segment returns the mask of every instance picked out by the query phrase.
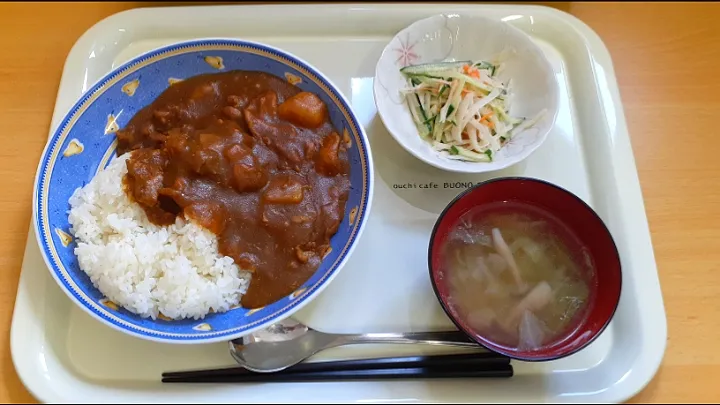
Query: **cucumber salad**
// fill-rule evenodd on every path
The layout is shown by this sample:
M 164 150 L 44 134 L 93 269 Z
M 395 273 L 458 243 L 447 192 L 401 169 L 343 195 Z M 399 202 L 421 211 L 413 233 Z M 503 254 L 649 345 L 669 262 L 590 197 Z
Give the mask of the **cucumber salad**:
M 498 77 L 504 65 L 500 62 L 474 61 L 457 61 L 429 64 L 412 65 L 399 69 L 410 85 L 401 91 L 404 96 L 421 137 L 429 142 L 435 150 L 450 159 L 477 162 L 491 162 L 495 154 L 516 134 L 530 127 L 540 119 L 544 111 L 532 119 L 512 117 L 509 114 L 511 99 L 511 80 L 504 84 Z

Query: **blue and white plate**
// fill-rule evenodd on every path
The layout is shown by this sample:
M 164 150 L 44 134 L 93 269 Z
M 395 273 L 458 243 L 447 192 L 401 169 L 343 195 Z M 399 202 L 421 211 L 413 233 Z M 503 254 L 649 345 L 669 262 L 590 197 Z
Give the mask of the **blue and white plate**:
M 48 143 L 40 161 L 36 177 L 33 206 L 35 230 L 43 256 L 52 275 L 71 300 L 96 318 L 120 331 L 149 340 L 174 343 L 206 343 L 229 340 L 268 326 L 292 314 L 310 301 L 329 284 L 347 260 L 363 230 L 369 212 L 373 188 L 373 169 L 367 137 L 344 96 L 322 73 L 297 57 L 267 45 L 246 41 L 222 39 L 207 39 L 179 43 L 146 53 L 113 71 L 98 82 L 74 105 Z M 349 150 L 351 188 L 346 207 L 346 215 L 331 243 L 332 250 L 312 277 L 300 288 L 293 293 L 264 308 L 252 310 L 237 308 L 221 314 L 211 314 L 199 321 L 193 320 L 174 321 L 143 319 L 106 300 L 80 268 L 74 252 L 75 244 L 68 224 L 69 198 L 76 189 L 88 183 L 99 169 L 106 167 L 115 154 L 115 131 L 125 126 L 135 113 L 150 103 L 175 81 L 201 74 L 231 70 L 251 70 L 267 72 L 286 79 L 303 90 L 315 93 L 327 104 L 334 128 L 348 133 L 352 144 Z

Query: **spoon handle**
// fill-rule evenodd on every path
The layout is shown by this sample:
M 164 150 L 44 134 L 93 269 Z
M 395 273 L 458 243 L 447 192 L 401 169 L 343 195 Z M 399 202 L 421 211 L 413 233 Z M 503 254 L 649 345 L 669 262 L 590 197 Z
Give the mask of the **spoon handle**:
M 440 332 L 418 332 L 396 333 L 378 333 L 356 334 L 345 334 L 338 336 L 339 344 L 376 343 L 426 344 L 444 346 L 479 347 L 479 344 L 473 341 L 465 334 L 459 331 L 444 331 Z

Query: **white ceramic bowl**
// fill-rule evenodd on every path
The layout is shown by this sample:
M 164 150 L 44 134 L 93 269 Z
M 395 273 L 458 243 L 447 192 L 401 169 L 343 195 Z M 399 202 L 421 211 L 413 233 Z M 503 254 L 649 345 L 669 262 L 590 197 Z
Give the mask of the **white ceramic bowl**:
M 421 160 L 438 168 L 455 172 L 478 173 L 500 170 L 520 162 L 529 156 L 544 142 L 555 122 L 559 107 L 558 87 L 552 67 L 541 50 L 528 35 L 505 22 L 482 17 L 458 15 L 436 15 L 416 22 L 399 32 L 386 46 L 377 64 L 374 83 L 374 97 L 380 117 L 390 133 L 406 150 Z M 544 117 L 529 128 L 514 135 L 493 158 L 493 162 L 468 162 L 449 159 L 433 149 L 430 144 L 421 138 L 413 122 L 411 114 L 399 91 L 408 85 L 405 78 L 400 72 L 400 68 L 409 65 L 447 61 L 476 60 L 491 60 L 504 50 L 515 53 L 505 61 L 505 67 L 498 76 L 505 82 L 512 77 L 512 103 L 510 109 L 510 116 L 531 118 L 545 109 Z

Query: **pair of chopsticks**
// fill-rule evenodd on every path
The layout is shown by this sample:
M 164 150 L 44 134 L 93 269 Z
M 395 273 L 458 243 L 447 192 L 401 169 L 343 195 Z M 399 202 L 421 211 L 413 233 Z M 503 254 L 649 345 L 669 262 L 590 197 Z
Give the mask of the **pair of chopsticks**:
M 406 357 L 399 357 L 301 363 L 282 371 L 271 373 L 257 373 L 239 367 L 205 370 L 166 372 L 162 374 L 162 383 L 220 383 L 319 382 L 342 381 L 410 379 L 469 378 L 508 378 L 513 376 L 513 369 L 509 358 L 492 353 L 485 352 L 481 353 Z

